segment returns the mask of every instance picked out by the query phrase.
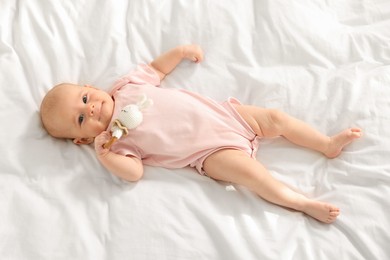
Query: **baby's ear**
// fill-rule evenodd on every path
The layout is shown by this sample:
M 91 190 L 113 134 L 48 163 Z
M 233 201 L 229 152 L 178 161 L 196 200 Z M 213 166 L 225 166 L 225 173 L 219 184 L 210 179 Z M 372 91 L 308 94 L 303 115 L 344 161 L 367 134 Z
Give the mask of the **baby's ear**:
M 85 144 L 89 144 L 93 142 L 94 140 L 94 138 L 90 137 L 92 138 L 77 138 L 73 139 L 73 142 L 78 145 Z

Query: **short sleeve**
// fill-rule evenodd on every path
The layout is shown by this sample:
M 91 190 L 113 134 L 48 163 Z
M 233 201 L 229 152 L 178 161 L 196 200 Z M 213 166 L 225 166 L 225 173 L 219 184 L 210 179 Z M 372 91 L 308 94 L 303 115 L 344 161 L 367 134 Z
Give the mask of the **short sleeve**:
M 127 84 L 146 85 L 150 85 L 159 86 L 161 82 L 160 78 L 156 72 L 149 66 L 146 64 L 139 64 L 136 68 L 136 69 L 132 71 L 115 82 L 115 83 L 111 92 L 112 95 L 117 89 Z
M 142 153 L 134 146 L 129 145 L 123 140 L 118 140 L 116 143 L 115 142 L 111 148 L 111 151 L 117 154 L 119 154 L 125 156 L 132 156 L 142 160 Z

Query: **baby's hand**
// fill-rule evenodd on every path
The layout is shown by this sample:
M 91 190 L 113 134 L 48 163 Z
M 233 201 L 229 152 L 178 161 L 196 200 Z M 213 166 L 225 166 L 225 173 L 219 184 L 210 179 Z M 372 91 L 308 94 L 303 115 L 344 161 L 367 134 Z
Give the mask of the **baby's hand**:
M 98 156 L 105 156 L 109 151 L 109 149 L 104 148 L 103 145 L 109 141 L 111 137 L 111 135 L 109 132 L 105 131 L 104 131 L 96 137 L 95 138 L 94 144 L 95 148 L 95 151 Z
M 203 52 L 199 45 L 184 45 L 183 48 L 184 58 L 191 60 L 197 63 L 203 61 Z

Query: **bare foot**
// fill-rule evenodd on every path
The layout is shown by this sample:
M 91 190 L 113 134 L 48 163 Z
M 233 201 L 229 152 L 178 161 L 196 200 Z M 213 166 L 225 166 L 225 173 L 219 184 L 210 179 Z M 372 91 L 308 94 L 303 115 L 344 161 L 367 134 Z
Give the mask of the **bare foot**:
M 323 153 L 329 158 L 334 158 L 338 156 L 343 148 L 350 143 L 355 139 L 362 137 L 362 133 L 361 129 L 357 128 L 349 128 L 331 137 L 330 138 L 330 142 L 327 151 Z
M 318 201 L 310 200 L 308 200 L 302 211 L 303 212 L 312 217 L 324 223 L 330 224 L 331 223 L 335 221 L 340 213 L 340 212 L 339 208 L 333 205 L 326 203 Z

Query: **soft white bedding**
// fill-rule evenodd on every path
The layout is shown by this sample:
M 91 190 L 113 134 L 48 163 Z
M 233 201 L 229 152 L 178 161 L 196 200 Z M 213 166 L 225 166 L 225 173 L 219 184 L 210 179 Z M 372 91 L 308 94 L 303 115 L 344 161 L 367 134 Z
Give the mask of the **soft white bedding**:
M 0 118 L 2 126 L 0 142 L 0 258 L 16 260 L 27 259 L 316 259 L 390 259 L 390 221 L 390 2 L 386 0 L 366 0 L 332 1 L 310 0 L 288 1 L 243 0 L 229 1 L 215 0 L 181 1 L 167 0 L 75 1 L 1 0 L 0 5 Z M 70 141 L 55 140 L 47 135 L 41 126 L 38 112 L 42 97 L 53 85 L 64 81 L 93 84 L 109 91 L 112 82 L 141 62 L 148 62 L 161 53 L 177 45 L 196 42 L 205 50 L 205 61 L 200 65 L 184 61 L 163 83 L 162 87 L 181 87 L 221 100 L 234 96 L 244 103 L 283 110 L 309 123 L 325 133 L 332 134 L 353 125 L 364 129 L 364 137 L 346 148 L 340 157 L 330 161 L 319 154 L 293 145 L 281 138 L 262 140 L 258 158 L 275 177 L 298 188 L 311 197 L 331 202 L 341 207 L 342 214 L 333 225 L 325 225 L 298 213 L 267 203 L 243 187 L 217 182 L 199 175 L 192 169 L 171 170 L 147 167 L 145 176 L 140 182 L 131 184 L 120 181 L 104 170 L 95 157 L 91 146 L 76 146 Z

